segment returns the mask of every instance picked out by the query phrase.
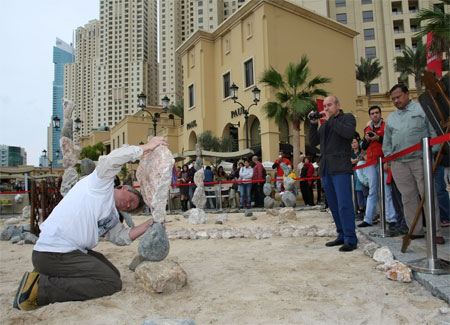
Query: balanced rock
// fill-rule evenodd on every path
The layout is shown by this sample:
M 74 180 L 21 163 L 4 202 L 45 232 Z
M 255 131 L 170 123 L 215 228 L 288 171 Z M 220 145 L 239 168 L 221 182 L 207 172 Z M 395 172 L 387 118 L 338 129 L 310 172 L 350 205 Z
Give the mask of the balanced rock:
M 129 269 L 134 272 L 138 265 L 139 265 L 143 262 L 146 261 L 145 258 L 140 255 L 136 255 L 133 259 L 129 266 Z
M 272 185 L 269 183 L 265 183 L 263 186 L 263 192 L 266 196 L 270 196 L 272 192 Z
M 282 196 L 282 200 L 286 207 L 294 207 L 296 204 L 296 199 L 295 195 L 291 192 L 290 191 L 286 191 Z
M 148 261 L 161 261 L 168 255 L 170 247 L 168 238 L 163 225 L 155 221 L 152 226 L 146 231 L 140 240 L 138 248 L 138 253 Z
M 73 138 L 73 120 L 71 119 L 65 119 L 63 124 L 64 124 L 62 129 L 61 132 L 61 137 L 66 137 L 72 140 Z
M 191 224 L 204 224 L 207 222 L 207 218 L 205 213 L 203 209 L 200 209 L 194 208 L 190 210 L 190 213 L 188 221 Z
M 80 161 L 81 176 L 86 176 L 90 174 L 94 171 L 96 167 L 95 162 L 88 158 L 85 158 Z
M 284 185 L 285 191 L 288 192 L 293 190 L 295 186 L 295 180 L 293 178 L 289 177 L 285 177 L 283 181 Z
M 196 208 L 200 209 L 204 209 L 206 202 L 206 197 L 204 189 L 204 187 L 200 187 L 198 186 L 195 190 L 192 199 L 192 201 L 196 207 Z
M 267 209 L 271 209 L 273 208 L 275 204 L 275 200 L 271 197 L 267 196 L 264 199 L 264 207 Z
M 296 220 L 297 216 L 296 217 L 296 213 L 293 208 L 294 207 L 286 207 L 279 210 L 279 219 L 282 220 Z
M 154 262 L 143 262 L 135 269 L 135 280 L 136 286 L 143 288 L 146 291 L 150 293 L 168 293 L 176 291 L 186 285 L 187 281 L 187 275 L 177 262 L 168 260 L 170 261 Z
M 65 171 L 64 172 L 61 185 L 60 192 L 62 196 L 65 196 L 70 190 L 78 181 L 78 174 L 74 167 L 67 167 Z

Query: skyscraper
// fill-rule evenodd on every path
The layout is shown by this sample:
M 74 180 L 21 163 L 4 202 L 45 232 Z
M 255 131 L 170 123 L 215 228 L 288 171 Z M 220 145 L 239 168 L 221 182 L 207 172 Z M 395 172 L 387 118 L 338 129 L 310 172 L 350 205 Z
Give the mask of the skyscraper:
M 54 77 L 53 85 L 52 110 L 51 121 L 54 116 L 56 116 L 61 119 L 61 125 L 62 127 L 63 114 L 62 101 L 64 89 L 64 65 L 74 61 L 74 49 L 75 48 L 56 37 L 56 44 L 53 48 Z M 49 155 L 51 160 L 56 162 L 53 164 L 57 166 L 56 151 L 57 150 L 61 151 L 59 145 L 60 133 L 61 129 L 56 130 L 52 128 L 51 137 L 51 147 L 48 148 Z

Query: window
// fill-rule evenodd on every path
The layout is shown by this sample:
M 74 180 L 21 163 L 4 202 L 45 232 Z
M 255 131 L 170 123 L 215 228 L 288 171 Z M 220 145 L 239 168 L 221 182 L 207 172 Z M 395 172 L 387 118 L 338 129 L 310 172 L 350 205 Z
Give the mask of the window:
M 345 13 L 339 13 L 341 14 L 337 14 L 336 17 L 337 22 L 338 22 L 342 24 L 347 24 L 347 14 Z
M 230 89 L 230 72 L 229 72 L 223 75 L 223 97 L 224 99 L 229 97 L 231 96 Z
M 372 2 L 372 0 L 361 0 L 361 3 L 362 5 L 367 4 L 371 4 Z
M 376 47 L 366 47 L 365 50 L 366 58 L 376 58 Z
M 370 84 L 370 92 L 371 94 L 375 94 L 379 93 L 379 84 Z
M 373 20 L 373 11 L 371 10 L 367 11 L 364 11 L 362 12 L 363 16 L 363 22 L 372 22 Z
M 253 59 L 247 60 L 249 61 L 244 62 L 245 81 L 245 86 L 246 88 L 249 87 L 254 84 L 253 65 Z
M 375 38 L 375 36 L 374 29 L 372 28 L 368 29 L 364 29 L 364 40 L 374 40 Z
M 335 3 L 336 7 L 345 7 L 346 5 L 346 0 L 335 0 Z
M 198 9 L 198 14 L 201 15 L 203 14 L 203 9 Z
M 189 97 L 189 108 L 193 107 L 195 105 L 194 96 L 194 86 L 193 84 L 188 87 Z

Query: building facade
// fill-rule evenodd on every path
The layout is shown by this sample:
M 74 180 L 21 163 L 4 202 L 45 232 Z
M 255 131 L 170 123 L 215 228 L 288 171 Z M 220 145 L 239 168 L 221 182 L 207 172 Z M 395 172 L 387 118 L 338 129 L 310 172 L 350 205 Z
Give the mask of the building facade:
M 185 121 L 181 133 L 181 151 L 193 150 L 199 134 L 206 130 L 211 130 L 216 137 L 228 136 L 237 137 L 239 150 L 245 149 L 246 139 L 246 129 L 243 112 L 231 98 L 230 85 L 234 83 L 239 86 L 239 101 L 247 108 L 253 101 L 252 89 L 256 86 L 261 88 L 261 102 L 250 109 L 248 118 L 249 142 L 252 148 L 259 146 L 263 161 L 274 160 L 283 141 L 292 143 L 292 127 L 288 121 L 284 121 L 279 125 L 265 117 L 261 107 L 267 102 L 276 100 L 270 90 L 262 86 L 259 81 L 262 72 L 271 67 L 283 73 L 289 62 L 299 62 L 302 55 L 306 55 L 310 60 L 308 65 L 313 75 L 330 77 L 333 82 L 324 86 L 327 91 L 339 97 L 342 107 L 348 112 L 352 112 L 357 95 L 355 87 L 347 87 L 356 83 L 354 68 L 353 39 L 358 33 L 323 16 L 283 0 L 250 0 L 211 33 L 198 29 L 177 51 L 182 59 L 184 75 L 184 93 Z M 295 30 L 295 39 L 291 36 Z M 239 121 L 240 126 L 235 130 Z
M 359 63 L 361 57 L 368 58 L 378 58 L 383 68 L 380 77 L 374 80 L 371 85 L 371 93 L 387 93 L 393 85 L 399 82 L 399 73 L 394 70 L 395 56 L 402 56 L 402 51 L 407 47 L 414 49 L 419 41 L 415 36 L 418 27 L 414 19 L 420 9 L 439 7 L 449 13 L 449 6 L 438 0 L 394 0 L 390 1 L 378 0 L 328 0 L 329 12 L 329 17 L 359 32 L 354 45 L 355 63 Z M 365 94 L 363 82 L 357 82 L 357 92 L 361 95 Z M 411 89 L 415 89 L 414 79 L 411 75 L 406 82 Z M 426 43 L 425 37 L 422 42 Z
M 74 61 L 74 48 L 58 38 L 56 40 L 56 44 L 53 48 L 54 78 L 52 88 L 52 115 L 50 119 L 50 131 L 51 137 L 48 138 L 48 150 L 50 159 L 55 160 L 56 165 L 56 152 L 57 150 L 61 151 L 59 144 L 60 135 L 61 129 L 55 129 L 51 127 L 53 117 L 56 116 L 61 120 L 61 126 L 62 128 L 63 115 L 62 100 L 64 92 L 64 65 Z
M 24 148 L 14 146 L 0 145 L 0 167 L 10 167 L 22 165 L 26 165 L 27 161 L 27 156 L 26 152 Z

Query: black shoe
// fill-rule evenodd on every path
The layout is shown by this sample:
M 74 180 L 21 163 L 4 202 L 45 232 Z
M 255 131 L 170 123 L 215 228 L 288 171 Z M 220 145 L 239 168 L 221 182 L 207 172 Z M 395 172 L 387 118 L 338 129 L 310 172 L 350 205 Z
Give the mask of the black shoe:
M 403 235 L 405 235 L 409 233 L 409 228 L 407 226 L 403 225 L 399 226 L 396 227 L 397 232 L 398 232 Z
M 333 241 L 327 242 L 325 245 L 325 246 L 330 247 L 342 245 L 344 244 L 344 240 L 340 239 L 336 239 Z
M 357 214 L 355 217 L 355 221 L 363 221 L 364 219 L 364 215 L 363 214 L 361 215 Z
M 357 244 L 346 243 L 345 242 L 343 246 L 339 248 L 339 251 L 348 252 L 352 251 L 356 249 L 357 249 Z
M 370 227 L 373 225 L 368 223 L 364 221 L 358 225 L 356 226 L 360 228 L 366 227 Z

